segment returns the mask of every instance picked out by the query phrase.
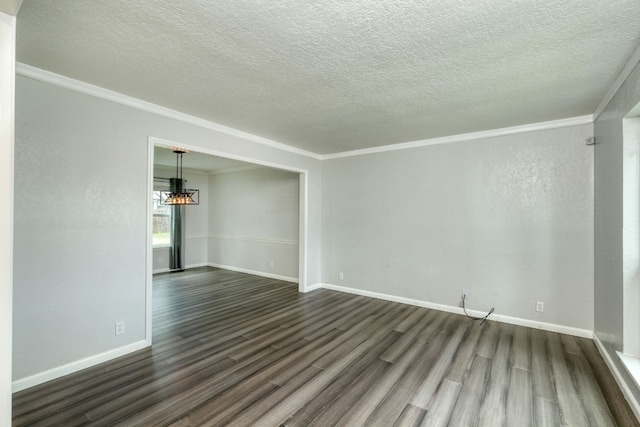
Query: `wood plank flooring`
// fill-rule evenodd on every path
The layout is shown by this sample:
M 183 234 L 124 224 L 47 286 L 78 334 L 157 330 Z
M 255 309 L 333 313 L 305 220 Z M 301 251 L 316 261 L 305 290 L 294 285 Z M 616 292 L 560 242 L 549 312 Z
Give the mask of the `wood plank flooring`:
M 153 347 L 14 394 L 13 425 L 17 426 L 275 426 L 639 426 L 591 340 L 488 321 L 483 325 L 458 315 L 326 290 L 300 294 L 294 284 L 212 268 L 200 268 L 178 273 L 159 275 L 154 278 Z

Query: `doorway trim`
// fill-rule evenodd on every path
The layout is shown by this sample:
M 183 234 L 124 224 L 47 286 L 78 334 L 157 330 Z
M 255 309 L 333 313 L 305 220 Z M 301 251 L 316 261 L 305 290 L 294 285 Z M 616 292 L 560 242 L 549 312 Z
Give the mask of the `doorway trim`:
M 307 256 L 308 250 L 307 246 L 308 220 L 308 170 L 249 157 L 234 154 L 205 147 L 182 143 L 149 136 L 147 147 L 148 151 L 147 156 L 147 225 L 146 266 L 145 327 L 146 343 L 152 345 L 152 294 L 153 272 L 153 247 L 152 243 L 153 225 L 153 204 L 152 200 L 154 165 L 154 147 L 158 146 L 166 148 L 179 147 L 196 152 L 282 170 L 299 174 L 299 214 L 298 263 L 299 267 L 298 276 L 298 292 L 309 292 L 307 281 Z

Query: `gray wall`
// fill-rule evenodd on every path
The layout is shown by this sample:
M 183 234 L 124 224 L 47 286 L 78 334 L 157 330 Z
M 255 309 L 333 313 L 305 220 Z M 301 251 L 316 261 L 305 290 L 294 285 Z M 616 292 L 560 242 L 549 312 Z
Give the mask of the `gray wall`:
M 323 254 L 322 282 L 414 299 L 455 306 L 462 288 L 470 291 L 469 307 L 483 311 L 494 305 L 498 314 L 586 329 L 593 328 L 593 229 L 592 148 L 583 144 L 593 129 L 588 125 L 331 160 L 320 161 L 162 117 L 20 76 L 17 88 L 16 191 L 22 195 L 15 205 L 15 217 L 14 380 L 144 339 L 147 136 L 152 136 L 249 158 L 309 170 L 308 284 L 320 283 L 320 261 Z M 113 331 L 115 320 L 126 320 L 127 334 L 116 337 Z M 535 301 L 545 301 L 545 313 L 535 313 Z
M 14 347 L 13 381 L 144 340 L 145 312 L 145 291 L 147 144 L 149 136 L 309 171 L 308 254 L 307 283 L 320 283 L 320 161 L 212 130 L 170 119 L 28 78 L 18 76 L 16 90 L 16 145 L 15 190 L 20 196 L 15 203 L 14 288 Z M 127 333 L 115 337 L 114 322 L 125 320 Z
M 323 200 L 323 276 L 326 283 L 451 306 L 459 305 L 461 289 L 469 290 L 468 307 L 485 311 L 494 306 L 497 314 L 591 330 L 593 326 L 593 147 L 585 146 L 585 139 L 593 134 L 591 124 L 491 138 L 324 161 Z M 535 312 L 536 300 L 545 302 L 544 313 Z
M 595 122 L 594 128 L 596 140 L 595 151 L 595 320 L 594 331 L 637 400 L 640 401 L 640 392 L 625 372 L 615 352 L 623 349 L 624 276 L 623 255 L 624 240 L 623 235 L 623 208 L 624 204 L 623 191 L 624 146 L 623 141 L 623 119 L 640 101 L 640 67 L 637 66 Z
M 268 168 L 255 168 L 249 170 L 211 175 L 209 179 L 209 230 L 208 259 L 209 263 L 296 280 L 298 276 L 299 174 Z
M 200 189 L 200 205 L 185 208 L 185 250 L 186 266 L 214 265 L 298 282 L 299 264 L 299 174 L 276 169 L 257 166 L 251 169 L 204 175 L 185 170 L 183 174 L 190 188 Z M 153 249 L 153 269 L 160 272 L 169 270 L 169 247 Z M 156 167 L 155 176 L 168 177 L 175 175 L 175 169 Z
M 125 118 L 113 105 L 25 79 L 17 78 L 16 121 L 15 192 L 22 195 L 15 200 L 14 289 L 14 380 L 28 376 L 143 339 L 145 334 L 146 183 L 145 170 L 146 147 L 143 138 L 137 145 L 127 126 L 118 126 Z M 126 335 L 114 336 L 114 322 L 123 320 L 126 325 Z

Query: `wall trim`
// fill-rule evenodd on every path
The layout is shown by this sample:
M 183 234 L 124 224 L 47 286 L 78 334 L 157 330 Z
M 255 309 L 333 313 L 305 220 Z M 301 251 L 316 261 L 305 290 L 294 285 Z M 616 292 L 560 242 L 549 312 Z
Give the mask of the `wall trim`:
M 298 278 L 279 275 L 269 273 L 260 271 L 231 266 L 213 263 L 208 263 L 207 266 L 243 273 L 274 279 L 298 284 L 299 280 Z
M 321 156 L 322 160 L 334 159 L 348 157 L 393 151 L 417 148 L 426 146 L 459 142 L 510 135 L 529 132 L 554 129 L 593 123 L 593 115 L 585 115 L 576 117 L 511 127 L 495 129 L 441 137 L 427 139 L 415 141 L 368 148 L 325 155 Z
M 617 383 L 637 419 L 640 420 L 640 402 L 637 402 L 627 382 L 622 375 L 620 371 L 596 333 L 594 331 L 593 340 L 595 342 L 596 346 Z
M 296 173 L 307 173 L 307 170 L 277 163 L 234 154 L 225 151 L 221 151 L 208 148 L 181 143 L 176 142 L 155 137 L 149 135 L 148 140 L 150 144 L 151 144 L 173 149 L 177 147 L 190 151 L 206 154 L 229 159 L 250 163 L 256 165 L 269 167 Z
M 14 237 L 14 184 L 16 180 L 14 175 L 15 129 L 15 79 L 16 31 L 17 24 L 16 17 L 0 12 L 0 190 L 4 197 L 4 202 L 0 209 L 0 340 L 1 344 L 0 353 L 0 425 L 11 426 L 12 404 L 12 369 L 13 357 L 12 353 L 13 315 L 13 289 L 14 278 L 13 267 L 14 251 L 13 247 Z M 2 2 L 2 10 L 9 12 L 13 4 L 16 14 L 21 0 L 16 1 Z
M 419 300 L 368 291 L 329 284 L 322 284 L 321 288 L 364 296 L 395 302 L 423 307 L 452 313 L 465 315 L 462 308 Z M 499 322 L 549 331 L 572 335 L 589 339 L 593 338 L 593 332 L 589 330 L 548 323 L 535 321 L 492 313 L 488 320 L 494 320 Z M 471 315 L 484 317 L 487 313 L 468 309 L 467 312 Z
M 147 142 L 147 186 L 146 209 L 146 233 L 145 268 L 145 339 L 151 346 L 152 342 L 153 304 L 153 263 L 154 259 L 153 236 L 153 199 L 152 195 L 154 190 L 154 145 Z
M 616 353 L 621 362 L 623 367 L 627 373 L 631 378 L 636 389 L 640 389 L 640 358 L 636 356 L 629 355 L 619 351 L 616 352 Z
M 593 121 L 597 120 L 623 84 L 633 71 L 640 61 L 640 46 L 638 46 L 629 59 L 614 82 L 596 108 L 593 114 Z
M 229 135 L 241 138 L 280 150 L 320 160 L 321 156 L 317 154 L 266 138 L 223 125 L 149 102 L 65 76 L 22 63 L 16 62 L 16 73 L 25 77 L 44 82 L 109 101 L 117 103 L 162 116 L 216 131 Z
M 289 245 L 293 245 L 298 246 L 299 242 L 298 241 L 281 239 L 266 238 L 249 236 L 242 236 L 220 235 L 210 235 L 207 237 L 212 239 L 229 240 L 250 241 L 254 242 L 267 243 Z
M 287 276 L 279 275 L 253 270 L 230 266 L 214 263 L 199 263 L 197 264 L 192 264 L 185 266 L 185 270 L 194 268 L 203 267 L 211 267 L 238 272 L 250 274 L 258 276 L 270 278 L 289 282 L 294 283 L 298 283 L 300 279 L 296 278 Z M 172 271 L 171 269 L 167 268 L 163 268 L 159 269 L 153 270 L 153 274 L 157 274 L 168 273 Z M 316 290 L 316 287 L 312 288 Z
M 22 63 L 16 62 L 16 74 L 95 97 L 128 106 L 137 109 L 241 138 L 280 150 L 319 160 L 326 160 L 414 148 L 433 145 L 465 141 L 550 129 L 593 123 L 601 112 L 600 105 L 594 114 L 544 122 L 535 123 L 511 127 L 494 129 L 427 139 L 322 155 L 249 133 L 181 112 L 91 84 Z M 640 47 L 632 57 L 616 82 L 618 89 L 633 69 L 630 65 L 633 61 L 637 63 L 640 58 Z M 235 158 L 225 153 L 210 153 L 219 156 L 229 158 Z M 614 95 L 614 90 L 610 96 L 602 108 L 602 110 Z M 192 151 L 200 151 L 196 148 Z M 606 96 L 601 103 L 605 102 Z
M 207 263 L 198 263 L 194 264 L 185 265 L 184 270 L 202 267 L 204 267 L 211 266 Z M 152 274 L 156 274 L 167 273 L 173 271 L 169 268 L 159 268 L 161 269 L 156 269 L 152 271 Z
M 307 247 L 308 223 L 307 219 L 308 211 L 308 170 L 306 169 L 289 166 L 261 160 L 202 147 L 183 144 L 150 136 L 149 135 L 148 140 L 150 153 L 153 153 L 153 147 L 157 145 L 168 147 L 180 147 L 189 150 L 222 157 L 270 167 L 291 172 L 298 173 L 300 181 L 299 214 L 299 242 L 298 246 L 299 272 L 299 278 L 295 279 L 294 283 L 298 283 L 299 287 L 299 291 L 303 292 L 306 288 L 307 284 L 308 262 L 308 252 L 309 248 Z M 152 168 L 153 162 L 152 155 L 149 161 Z M 287 280 L 280 276 L 276 277 L 281 280 Z M 151 237 L 149 237 L 149 246 L 151 243 Z M 152 254 L 152 250 L 149 250 L 149 254 Z M 151 324 L 151 318 L 147 321 Z M 152 316 L 148 312 L 148 317 Z M 151 217 L 151 213 L 147 213 Z
M 321 283 L 317 283 L 309 286 L 303 291 L 301 292 L 309 292 L 318 289 L 322 289 L 324 286 L 325 285 Z
M 17 16 L 19 10 L 22 4 L 23 0 L 10 0 L 6 1 L 0 2 L 0 12 L 13 17 Z
M 12 384 L 12 391 L 15 393 L 60 377 L 97 365 L 145 348 L 151 346 L 151 342 L 147 340 L 142 340 L 114 349 L 73 362 L 15 381 Z
M 308 196 L 309 192 L 309 188 L 307 172 L 299 174 L 299 214 L 298 218 L 299 224 L 298 238 L 299 242 L 298 247 L 298 275 L 300 278 L 298 284 L 298 291 L 303 293 L 306 292 L 309 284 L 307 279 L 308 269 L 308 252 L 307 248 L 308 244 L 308 206 L 309 200 Z M 321 243 L 317 244 L 321 247 Z
M 203 235 L 192 235 L 190 236 L 185 236 L 185 239 L 201 239 L 210 237 L 211 236 Z M 154 250 L 159 249 L 169 249 L 171 248 L 170 244 L 165 244 L 163 245 L 159 245 L 153 246 L 153 248 Z

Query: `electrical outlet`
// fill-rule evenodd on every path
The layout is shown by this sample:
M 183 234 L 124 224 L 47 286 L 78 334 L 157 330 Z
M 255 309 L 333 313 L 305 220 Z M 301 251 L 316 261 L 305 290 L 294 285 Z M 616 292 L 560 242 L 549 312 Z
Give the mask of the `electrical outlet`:
M 125 326 L 124 321 L 120 321 L 115 323 L 115 335 L 117 335 L 124 334 L 125 330 Z
M 339 274 L 339 280 L 344 280 L 344 275 L 341 271 Z
M 468 298 L 468 291 L 463 289 L 461 293 L 461 298 L 466 301 Z
M 544 302 L 538 301 L 536 302 L 536 306 L 535 308 L 536 312 L 543 312 L 544 310 Z

